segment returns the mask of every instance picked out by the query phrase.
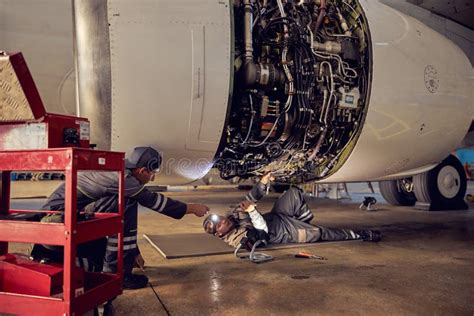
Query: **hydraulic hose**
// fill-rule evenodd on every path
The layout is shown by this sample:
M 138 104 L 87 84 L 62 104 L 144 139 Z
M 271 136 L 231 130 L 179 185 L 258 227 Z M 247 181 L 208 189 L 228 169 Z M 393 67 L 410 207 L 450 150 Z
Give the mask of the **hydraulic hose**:
M 318 30 L 321 25 L 325 16 L 326 16 L 326 0 L 321 0 L 320 9 L 319 15 L 314 29 L 314 33 L 315 35 Z

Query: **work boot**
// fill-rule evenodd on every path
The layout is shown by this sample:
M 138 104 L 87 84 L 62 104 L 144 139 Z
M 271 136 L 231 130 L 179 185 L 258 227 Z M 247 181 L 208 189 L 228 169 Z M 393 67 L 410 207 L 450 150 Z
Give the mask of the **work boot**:
M 125 274 L 124 273 L 123 285 L 123 289 L 138 289 L 146 287 L 148 283 L 148 278 L 144 275 L 129 273 Z
M 382 235 L 380 231 L 374 230 L 364 230 L 357 232 L 362 238 L 364 241 L 377 242 L 381 241 L 382 239 Z

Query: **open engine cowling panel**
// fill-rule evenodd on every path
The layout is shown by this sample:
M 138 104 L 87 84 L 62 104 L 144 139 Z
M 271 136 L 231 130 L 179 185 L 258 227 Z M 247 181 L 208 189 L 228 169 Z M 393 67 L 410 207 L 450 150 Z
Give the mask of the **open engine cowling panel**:
M 370 91 L 372 64 L 370 33 L 363 10 L 357 0 L 307 0 L 293 1 L 271 0 L 244 0 L 234 2 L 234 28 L 235 52 L 233 94 L 226 127 L 218 153 L 216 166 L 225 180 L 236 176 L 247 177 L 266 171 L 275 171 L 279 181 L 292 183 L 323 179 L 336 172 L 348 157 L 357 141 L 367 110 Z

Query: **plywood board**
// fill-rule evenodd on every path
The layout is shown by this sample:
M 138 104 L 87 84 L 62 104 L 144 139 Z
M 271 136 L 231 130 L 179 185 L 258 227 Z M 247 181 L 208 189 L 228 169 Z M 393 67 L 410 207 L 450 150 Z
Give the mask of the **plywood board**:
M 204 233 L 190 233 L 186 234 L 160 235 L 143 235 L 148 242 L 163 256 L 168 259 L 205 256 L 234 253 L 234 249 L 218 238 L 212 235 Z M 283 244 L 271 245 L 265 248 L 265 250 L 289 248 L 310 246 L 310 243 L 304 244 Z

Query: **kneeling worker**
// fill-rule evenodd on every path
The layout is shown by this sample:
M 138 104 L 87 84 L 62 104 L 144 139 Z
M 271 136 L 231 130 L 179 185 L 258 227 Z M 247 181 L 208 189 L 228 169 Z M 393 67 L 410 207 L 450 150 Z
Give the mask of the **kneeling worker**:
M 186 204 L 167 197 L 159 193 L 149 191 L 144 185 L 154 180 L 155 174 L 159 169 L 162 159 L 160 154 L 154 149 L 150 147 L 136 147 L 125 164 L 126 170 L 125 174 L 124 251 L 124 289 L 138 289 L 146 286 L 149 280 L 146 276 L 131 273 L 135 264 L 144 267 L 144 261 L 137 246 L 137 226 L 138 204 L 176 219 L 180 219 L 186 214 L 193 214 L 199 217 L 203 216 L 210 210 L 207 206 L 199 204 Z M 119 177 L 117 172 L 82 172 L 78 174 L 77 187 L 77 211 L 94 212 L 118 212 L 118 185 Z M 103 272 L 115 272 L 117 268 L 118 240 L 116 236 L 108 238 L 103 267 Z M 58 211 L 64 211 L 65 184 L 61 184 L 52 194 L 42 209 Z
M 310 243 L 322 241 L 360 240 L 376 242 L 381 241 L 381 232 L 373 230 L 364 230 L 356 231 L 349 229 L 336 229 L 310 224 L 313 216 L 305 201 L 303 193 L 300 189 L 292 187 L 282 195 L 275 203 L 271 212 L 262 215 L 257 211 L 255 203 L 264 196 L 266 187 L 272 176 L 267 173 L 252 189 L 246 196 L 246 200 L 241 202 L 238 208 L 229 216 L 210 215 L 204 220 L 203 225 L 206 232 L 217 236 L 236 249 L 241 244 L 249 250 L 258 240 L 264 240 L 270 244 L 295 243 Z

